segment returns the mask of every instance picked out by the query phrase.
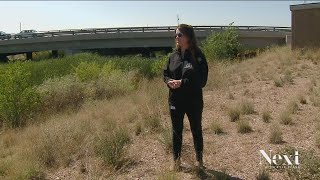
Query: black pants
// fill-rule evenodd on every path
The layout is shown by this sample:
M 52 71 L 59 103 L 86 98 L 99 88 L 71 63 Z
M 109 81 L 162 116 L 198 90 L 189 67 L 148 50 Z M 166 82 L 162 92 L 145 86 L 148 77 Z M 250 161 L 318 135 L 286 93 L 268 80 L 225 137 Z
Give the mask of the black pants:
M 187 115 L 192 133 L 195 151 L 196 153 L 196 157 L 197 161 L 202 160 L 203 144 L 202 126 L 201 122 L 202 122 L 203 100 L 199 101 L 193 101 L 190 103 L 181 103 L 173 105 L 169 102 L 171 120 L 172 122 L 172 127 L 173 133 L 172 137 L 173 143 L 173 156 L 174 160 L 175 160 L 181 156 L 182 139 L 183 123 L 184 115 L 187 114 Z

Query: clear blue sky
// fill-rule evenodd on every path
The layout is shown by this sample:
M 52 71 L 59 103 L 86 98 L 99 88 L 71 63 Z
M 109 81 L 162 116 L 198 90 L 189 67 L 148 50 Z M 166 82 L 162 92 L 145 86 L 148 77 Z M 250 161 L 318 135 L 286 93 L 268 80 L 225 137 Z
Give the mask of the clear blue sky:
M 17 33 L 19 30 L 19 23 L 22 22 L 22 29 L 34 29 L 42 31 L 48 30 L 67 29 L 90 28 L 137 26 L 152 26 L 173 25 L 177 25 L 177 13 L 180 18 L 180 23 L 185 23 L 193 25 L 227 25 L 232 22 L 236 25 L 288 26 L 291 26 L 291 14 L 289 6 L 293 4 L 302 4 L 304 1 L 200 1 L 118 1 L 120 2 L 112 1 L 48 1 L 1 1 L 1 7 L 0 14 L 1 18 L 0 27 L 0 31 L 4 31 L 10 33 Z M 307 3 L 312 2 L 320 2 L 318 1 L 307 1 Z

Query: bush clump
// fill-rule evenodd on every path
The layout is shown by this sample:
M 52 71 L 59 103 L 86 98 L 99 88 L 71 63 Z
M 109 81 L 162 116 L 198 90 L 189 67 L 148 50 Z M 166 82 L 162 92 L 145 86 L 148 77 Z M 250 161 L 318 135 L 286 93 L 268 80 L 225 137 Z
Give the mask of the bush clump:
M 40 99 L 39 95 L 30 84 L 31 78 L 31 73 L 25 68 L 25 64 L 22 62 L 17 62 L 7 68 L 0 76 L 0 123 L 12 128 L 21 126 L 25 124 L 27 119 L 33 117 L 38 108 L 40 104 Z
M 127 130 L 122 128 L 115 128 L 115 129 L 105 133 L 100 136 L 99 137 L 96 144 L 95 148 L 97 155 L 98 155 L 102 158 L 105 163 L 115 168 L 115 169 L 119 169 L 124 164 L 125 160 L 124 155 L 125 157 L 125 145 L 129 143 L 131 138 Z
M 55 112 L 56 111 L 60 111 L 68 107 L 78 107 L 83 103 L 84 97 L 84 91 L 85 87 L 82 83 L 78 82 L 76 78 L 75 77 L 71 75 L 66 75 L 68 76 L 54 78 L 46 80 L 46 81 L 37 87 L 37 92 L 41 95 L 42 103 L 42 110 L 46 111 L 50 110 Z
M 207 58 L 210 59 L 222 60 L 225 59 L 235 59 L 240 51 L 240 44 L 237 33 L 232 25 L 234 23 L 230 23 L 228 28 L 223 32 L 217 32 L 213 33 L 207 37 L 203 44 L 203 50 L 206 55 Z
M 270 129 L 270 131 L 269 142 L 273 144 L 279 144 L 283 143 L 282 132 L 278 124 L 274 124 Z
M 99 76 L 101 69 L 99 65 L 95 62 L 81 62 L 78 66 L 74 68 L 75 74 L 76 77 L 82 82 L 84 82 L 97 79 Z
M 249 133 L 253 131 L 253 130 L 248 121 L 249 120 L 239 120 L 238 123 L 238 132 L 242 134 L 247 133 Z

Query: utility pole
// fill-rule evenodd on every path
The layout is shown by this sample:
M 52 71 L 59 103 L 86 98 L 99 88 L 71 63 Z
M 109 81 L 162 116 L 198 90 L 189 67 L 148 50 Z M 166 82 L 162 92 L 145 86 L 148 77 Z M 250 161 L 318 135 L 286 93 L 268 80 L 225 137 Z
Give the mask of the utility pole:
M 179 26 L 179 14 L 177 14 L 177 23 Z
M 21 32 L 21 21 L 20 24 L 20 31 L 18 32 Z

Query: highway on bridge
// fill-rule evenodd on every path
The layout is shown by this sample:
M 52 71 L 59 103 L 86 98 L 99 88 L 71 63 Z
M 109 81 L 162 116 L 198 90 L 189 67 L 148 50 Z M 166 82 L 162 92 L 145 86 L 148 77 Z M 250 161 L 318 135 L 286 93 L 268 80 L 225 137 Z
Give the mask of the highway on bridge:
M 27 59 L 32 59 L 32 52 L 52 50 L 53 54 L 57 54 L 58 49 L 66 52 L 66 54 L 72 54 L 83 50 L 107 48 L 166 48 L 174 46 L 174 31 L 177 26 L 162 26 L 160 27 L 134 27 L 112 28 L 84 29 L 57 30 L 53 31 L 39 32 L 34 37 L 22 39 L 13 39 L 0 41 L 0 55 L 4 56 L 16 54 L 27 53 Z M 291 35 L 291 28 L 289 27 L 252 26 L 232 26 L 238 31 L 240 43 L 247 47 L 261 48 L 272 45 L 281 45 L 286 44 L 288 39 Z M 199 41 L 201 41 L 213 32 L 221 32 L 230 26 L 194 26 L 195 32 Z

